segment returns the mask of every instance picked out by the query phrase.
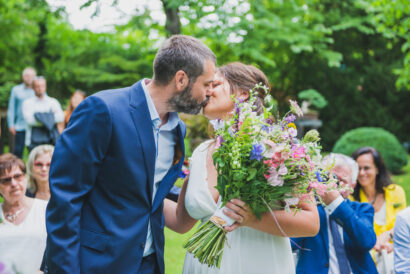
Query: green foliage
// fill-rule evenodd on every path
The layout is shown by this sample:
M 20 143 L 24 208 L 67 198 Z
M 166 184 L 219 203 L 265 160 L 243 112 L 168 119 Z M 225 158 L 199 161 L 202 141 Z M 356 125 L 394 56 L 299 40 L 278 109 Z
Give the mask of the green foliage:
M 409 141 L 410 119 L 405 102 L 410 101 L 410 92 L 396 92 L 409 89 L 409 6 L 406 0 L 390 1 L 380 0 L 342 1 L 322 0 L 259 1 L 239 0 L 234 4 L 225 0 L 167 0 L 168 5 L 178 8 L 182 26 L 182 33 L 195 36 L 203 40 L 215 53 L 220 64 L 239 60 L 259 67 L 269 78 L 272 88 L 272 94 L 278 102 L 278 108 L 282 113 L 286 112 L 288 99 L 297 98 L 299 90 L 317 89 L 330 104 L 320 110 L 322 145 L 329 150 L 340 136 L 348 130 L 363 126 L 375 126 L 384 128 L 395 134 L 401 142 Z M 156 50 L 166 36 L 165 27 L 145 9 L 138 10 L 133 18 L 125 25 L 117 26 L 115 32 L 105 33 L 95 33 L 85 30 L 74 30 L 67 21 L 67 16 L 63 10 L 52 11 L 45 0 L 0 0 L 0 28 L 3 40 L 0 44 L 0 106 L 6 106 L 11 86 L 20 82 L 21 71 L 28 65 L 35 66 L 41 74 L 47 77 L 49 94 L 64 102 L 76 88 L 91 94 L 99 90 L 127 86 L 144 77 L 152 77 L 152 63 Z M 201 122 L 200 126 L 189 134 L 195 144 L 207 136 Z M 90 4 L 100 0 L 85 1 Z
M 185 125 L 186 123 L 187 131 L 186 137 L 189 141 L 189 146 L 190 150 L 185 152 L 188 158 L 191 154 L 192 149 L 194 149 L 205 140 L 210 139 L 213 133 L 213 129 L 210 128 L 208 119 L 201 115 L 180 114 L 180 118 L 184 121 Z
M 364 128 L 359 128 L 346 132 L 336 143 L 333 149 L 333 152 L 346 154 L 347 155 L 351 155 L 356 150 L 361 147 L 370 146 L 376 148 L 380 153 L 384 159 L 386 165 L 391 172 L 396 173 L 400 171 L 407 163 L 407 155 L 405 150 L 394 135 L 387 131 L 381 128 L 363 127 Z
M 299 99 L 304 100 L 305 100 L 311 103 L 314 108 L 320 109 L 325 108 L 328 103 L 326 99 L 317 91 L 314 89 L 306 89 L 308 90 L 300 91 L 298 95 Z

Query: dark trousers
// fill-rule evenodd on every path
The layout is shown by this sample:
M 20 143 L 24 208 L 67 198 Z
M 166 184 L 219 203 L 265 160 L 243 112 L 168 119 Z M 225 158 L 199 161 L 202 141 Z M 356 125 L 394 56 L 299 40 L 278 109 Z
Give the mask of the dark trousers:
M 160 272 L 158 268 L 158 265 L 155 252 L 143 258 L 139 269 L 138 272 L 138 274 L 159 274 Z
M 14 149 L 13 154 L 22 159 L 24 150 L 25 144 L 25 131 L 16 131 Z

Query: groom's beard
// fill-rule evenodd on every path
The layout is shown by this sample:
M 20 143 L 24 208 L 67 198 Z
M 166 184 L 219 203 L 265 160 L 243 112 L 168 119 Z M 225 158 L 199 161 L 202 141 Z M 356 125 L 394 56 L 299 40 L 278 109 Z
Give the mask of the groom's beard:
M 205 101 L 199 102 L 194 98 L 193 98 L 191 93 L 192 85 L 193 84 L 189 84 L 186 89 L 185 89 L 180 93 L 170 98 L 168 102 L 169 107 L 173 110 L 177 112 L 181 112 L 189 114 L 198 114 L 207 103 L 210 97 L 206 97 Z

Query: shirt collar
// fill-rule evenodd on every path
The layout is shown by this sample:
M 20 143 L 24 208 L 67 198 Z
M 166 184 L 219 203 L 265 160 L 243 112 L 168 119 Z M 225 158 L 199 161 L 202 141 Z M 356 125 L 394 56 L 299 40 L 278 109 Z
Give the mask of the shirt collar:
M 140 82 L 142 82 L 142 86 L 146 99 L 150 115 L 154 128 L 158 130 L 159 126 L 162 122 L 156 109 L 145 83 L 148 79 L 144 79 Z M 166 124 L 161 127 L 161 130 L 171 130 L 175 128 L 178 125 L 179 121 L 179 117 L 177 113 L 175 112 L 169 112 L 168 120 Z

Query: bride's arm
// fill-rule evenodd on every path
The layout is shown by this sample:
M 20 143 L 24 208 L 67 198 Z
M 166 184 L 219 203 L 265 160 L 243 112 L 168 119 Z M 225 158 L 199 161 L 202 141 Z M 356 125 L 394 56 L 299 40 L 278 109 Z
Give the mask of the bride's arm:
M 287 237 L 307 237 L 314 236 L 319 232 L 320 226 L 320 222 L 316 204 L 312 197 L 307 200 L 299 202 L 298 207 L 302 209 L 295 214 L 294 212 L 287 212 L 284 210 L 277 210 L 273 211 L 280 228 L 278 226 L 274 218 L 270 212 L 263 213 L 259 221 L 249 208 L 241 201 L 236 199 L 226 204 L 227 207 L 234 211 L 234 212 L 229 211 L 223 212 L 228 216 L 237 221 L 238 222 L 226 230 L 230 231 L 234 229 L 238 226 L 247 226 L 273 235 L 282 236 L 286 236 L 281 232 L 281 228 L 284 231 Z
M 178 203 L 168 199 L 164 199 L 164 207 L 163 211 L 165 219 L 165 225 L 172 230 L 179 233 L 185 233 L 189 231 L 195 224 L 197 220 L 193 219 L 188 213 L 185 207 L 185 198 L 186 190 L 188 182 L 188 177 L 186 177 L 179 196 L 178 199 Z

